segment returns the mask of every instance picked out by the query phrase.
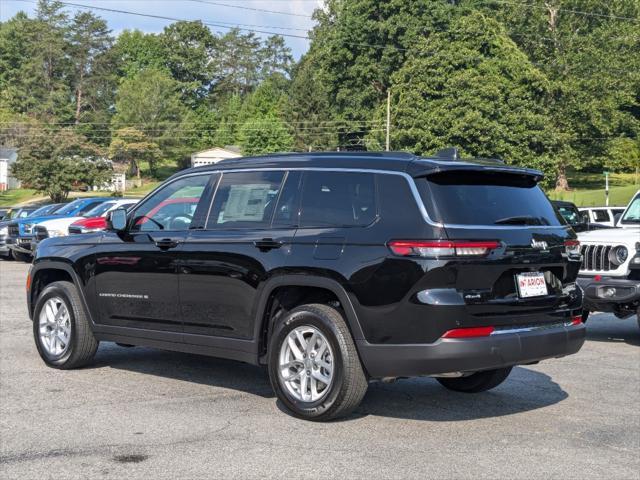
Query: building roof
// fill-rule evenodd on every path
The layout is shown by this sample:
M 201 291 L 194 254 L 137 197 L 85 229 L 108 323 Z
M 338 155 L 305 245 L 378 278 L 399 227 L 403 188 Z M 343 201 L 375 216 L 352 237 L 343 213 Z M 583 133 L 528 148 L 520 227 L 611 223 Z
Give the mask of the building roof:
M 224 147 L 214 147 L 196 152 L 192 153 L 192 157 L 195 156 L 207 153 L 220 152 L 231 154 L 237 156 L 241 155 L 239 147 L 233 146 L 226 146 Z

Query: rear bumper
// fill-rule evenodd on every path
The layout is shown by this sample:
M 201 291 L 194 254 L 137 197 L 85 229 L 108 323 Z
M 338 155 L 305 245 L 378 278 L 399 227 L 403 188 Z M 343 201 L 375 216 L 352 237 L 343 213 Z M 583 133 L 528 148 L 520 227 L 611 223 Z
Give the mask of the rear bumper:
M 584 323 L 577 325 L 562 325 L 557 327 L 464 339 L 440 339 L 432 344 L 392 345 L 370 344 L 364 341 L 358 342 L 358 349 L 365 368 L 372 378 L 395 377 L 407 377 L 442 374 L 454 372 L 469 372 L 493 369 L 535 362 L 546 359 L 565 356 L 578 352 L 585 341 L 586 329 Z
M 623 307 L 627 306 L 632 309 L 637 308 L 640 297 L 640 281 L 634 280 L 602 277 L 598 282 L 592 277 L 578 277 L 578 283 L 584 292 L 584 299 L 583 301 L 584 309 L 589 311 L 618 312 Z

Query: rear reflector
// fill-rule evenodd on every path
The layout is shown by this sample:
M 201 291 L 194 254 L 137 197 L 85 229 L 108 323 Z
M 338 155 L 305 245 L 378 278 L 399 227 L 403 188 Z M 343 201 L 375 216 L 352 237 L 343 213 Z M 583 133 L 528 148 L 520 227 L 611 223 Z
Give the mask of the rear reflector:
M 460 338 L 483 337 L 490 336 L 494 332 L 495 328 L 490 326 L 488 327 L 480 327 L 460 328 L 447 331 L 441 338 Z
M 402 240 L 395 240 L 388 243 L 389 248 L 395 255 L 404 256 L 434 257 L 449 256 L 483 256 L 488 254 L 491 250 L 499 247 L 500 243 L 496 241 L 482 241 L 434 240 L 424 241 Z
M 30 271 L 27 275 L 26 282 L 26 291 L 29 292 L 31 288 L 31 274 Z

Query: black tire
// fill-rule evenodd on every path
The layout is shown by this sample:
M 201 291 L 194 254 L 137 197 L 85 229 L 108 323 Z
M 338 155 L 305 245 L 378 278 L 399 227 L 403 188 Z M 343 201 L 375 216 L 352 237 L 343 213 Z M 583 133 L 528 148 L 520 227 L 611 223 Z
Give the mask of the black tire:
M 581 317 L 583 323 L 586 323 L 590 314 L 591 313 L 587 310 L 583 310 Z
M 77 289 L 73 283 L 65 281 L 53 282 L 46 287 L 38 297 L 34 311 L 33 324 L 33 330 L 36 346 L 41 357 L 48 366 L 59 369 L 73 369 L 87 365 L 93 358 L 97 350 L 99 343 L 94 336 Z M 59 355 L 51 355 L 43 344 L 40 334 L 40 314 L 48 300 L 55 297 L 62 299 L 69 313 L 70 321 L 70 337 L 68 347 Z
M 494 388 L 501 384 L 509 375 L 513 367 L 509 367 L 499 369 L 476 372 L 466 377 L 448 378 L 436 378 L 445 388 L 450 390 L 467 393 L 480 393 Z
M 13 258 L 17 261 L 19 261 L 27 263 L 31 263 L 32 261 L 32 256 L 28 254 L 20 252 L 14 251 L 16 250 L 11 250 L 11 254 Z
M 317 421 L 327 421 L 346 416 L 359 405 L 368 388 L 368 383 L 350 332 L 342 315 L 338 310 L 323 304 L 310 304 L 297 307 L 286 314 L 275 326 L 270 341 L 268 359 L 268 368 L 271 384 L 278 398 L 293 415 L 303 419 Z M 290 332 L 300 326 L 312 326 L 324 335 L 333 353 L 333 377 L 327 390 L 320 399 L 314 402 L 305 402 L 297 399 L 287 391 L 282 382 L 279 371 L 279 359 L 281 347 Z

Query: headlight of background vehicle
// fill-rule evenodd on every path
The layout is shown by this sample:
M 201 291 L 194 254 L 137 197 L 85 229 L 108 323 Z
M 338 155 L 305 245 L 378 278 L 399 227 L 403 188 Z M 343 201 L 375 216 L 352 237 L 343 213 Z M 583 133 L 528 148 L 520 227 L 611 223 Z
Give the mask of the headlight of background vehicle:
M 8 226 L 5 226 L 0 228 L 0 235 L 7 235 L 8 233 Z
M 613 248 L 610 252 L 609 256 L 609 260 L 615 265 L 621 265 L 627 260 L 628 256 L 628 249 L 624 246 L 618 246 Z
M 66 232 L 62 230 L 48 230 L 49 239 L 50 238 L 55 237 L 66 236 Z

